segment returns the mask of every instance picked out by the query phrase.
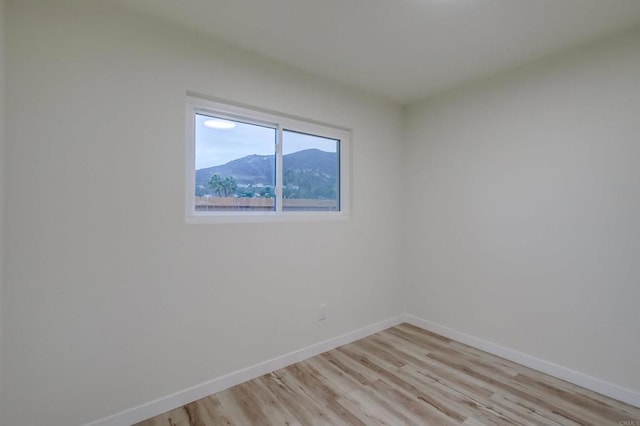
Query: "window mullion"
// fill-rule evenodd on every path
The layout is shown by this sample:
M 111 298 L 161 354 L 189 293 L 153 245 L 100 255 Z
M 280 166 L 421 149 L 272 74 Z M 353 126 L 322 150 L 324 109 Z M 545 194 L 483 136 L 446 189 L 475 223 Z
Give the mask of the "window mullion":
M 283 130 L 281 125 L 278 125 L 276 137 L 276 188 L 275 192 L 276 196 L 276 212 L 280 214 L 283 210 L 283 157 L 282 152 Z

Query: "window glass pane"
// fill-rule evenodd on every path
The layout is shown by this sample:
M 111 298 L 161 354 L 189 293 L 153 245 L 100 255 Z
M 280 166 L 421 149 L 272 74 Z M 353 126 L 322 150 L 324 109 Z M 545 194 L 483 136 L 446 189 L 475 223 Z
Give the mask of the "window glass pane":
M 283 211 L 339 211 L 339 140 L 332 139 L 285 130 L 283 134 Z
M 276 129 L 257 125 L 195 113 L 195 212 L 218 211 L 275 211 L 275 159 Z

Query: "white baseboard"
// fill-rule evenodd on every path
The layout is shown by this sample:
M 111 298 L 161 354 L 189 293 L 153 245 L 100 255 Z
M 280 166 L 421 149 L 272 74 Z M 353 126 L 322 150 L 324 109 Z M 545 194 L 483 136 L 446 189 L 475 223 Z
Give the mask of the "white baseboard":
M 409 314 L 404 314 L 356 330 L 234 372 L 144 404 L 89 423 L 87 426 L 127 426 L 182 406 L 199 399 L 255 378 L 368 336 L 404 322 L 432 332 L 558 378 L 640 408 L 640 393 L 535 357 L 470 335 Z
M 89 423 L 87 426 L 128 426 L 163 413 L 244 382 L 304 360 L 394 326 L 403 322 L 403 316 L 397 316 L 318 343 L 234 372 L 144 404 Z
M 497 344 L 467 334 L 409 314 L 403 314 L 403 321 L 418 327 L 506 359 L 593 391 L 640 408 L 640 392 L 634 391 L 573 370 Z

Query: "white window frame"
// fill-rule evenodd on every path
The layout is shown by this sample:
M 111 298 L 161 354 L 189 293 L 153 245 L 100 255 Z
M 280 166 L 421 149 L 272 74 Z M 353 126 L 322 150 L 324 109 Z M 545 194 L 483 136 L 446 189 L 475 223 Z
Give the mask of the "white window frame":
M 350 130 L 306 119 L 224 101 L 211 100 L 187 95 L 186 116 L 186 175 L 185 194 L 186 222 L 193 224 L 296 221 L 317 220 L 343 220 L 349 218 L 350 196 L 350 165 L 351 157 Z M 277 140 L 274 153 L 276 157 L 276 211 L 219 211 L 195 212 L 195 117 L 197 113 L 275 128 Z M 339 176 L 339 211 L 282 211 L 283 182 L 282 163 L 282 133 L 286 130 L 338 140 Z

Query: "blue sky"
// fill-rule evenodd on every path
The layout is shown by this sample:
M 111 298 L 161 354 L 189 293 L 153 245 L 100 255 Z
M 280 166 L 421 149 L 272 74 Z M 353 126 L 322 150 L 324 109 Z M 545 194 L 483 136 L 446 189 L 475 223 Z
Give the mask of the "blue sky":
M 215 117 L 196 114 L 195 132 L 196 146 L 196 160 L 195 168 L 200 169 L 225 164 L 232 160 L 255 154 L 260 155 L 273 155 L 276 135 L 275 129 L 235 121 L 235 128 L 229 129 L 217 129 L 206 127 L 203 122 Z M 283 155 L 307 149 L 314 148 L 329 152 L 337 152 L 337 145 L 335 140 L 291 132 L 284 132 Z

